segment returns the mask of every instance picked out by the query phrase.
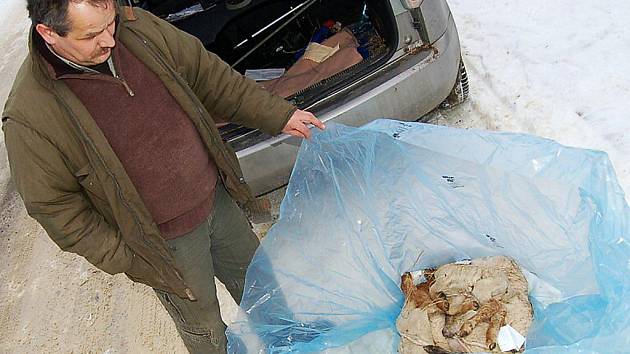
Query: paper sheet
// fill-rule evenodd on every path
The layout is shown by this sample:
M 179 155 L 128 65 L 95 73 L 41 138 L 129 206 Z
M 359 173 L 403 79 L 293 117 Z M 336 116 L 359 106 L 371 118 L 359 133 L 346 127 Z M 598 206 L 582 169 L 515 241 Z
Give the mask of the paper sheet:
M 304 54 L 304 58 L 320 63 L 324 61 L 336 53 L 340 48 L 339 43 L 334 47 L 330 47 L 314 42 L 310 42 Z
M 520 350 L 520 349 L 525 341 L 525 337 L 524 337 L 517 331 L 509 325 L 507 325 L 500 328 L 497 338 L 497 343 L 501 351 L 505 352 L 513 350 Z

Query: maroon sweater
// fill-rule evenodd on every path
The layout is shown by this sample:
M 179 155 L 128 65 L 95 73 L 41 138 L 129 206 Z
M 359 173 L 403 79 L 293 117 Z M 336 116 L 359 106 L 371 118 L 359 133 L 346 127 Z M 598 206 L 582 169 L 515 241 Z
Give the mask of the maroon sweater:
M 60 79 L 64 81 L 85 106 L 103 132 L 112 148 L 120 160 L 165 239 L 171 239 L 181 236 L 193 230 L 205 220 L 212 209 L 217 178 L 217 170 L 195 126 L 156 75 L 152 72 L 118 41 L 113 53 L 114 65 L 120 78 L 105 74 L 78 73 L 49 52 L 44 56 L 51 64 Z M 127 88 L 120 79 L 127 83 Z M 42 53 L 48 50 L 44 47 Z

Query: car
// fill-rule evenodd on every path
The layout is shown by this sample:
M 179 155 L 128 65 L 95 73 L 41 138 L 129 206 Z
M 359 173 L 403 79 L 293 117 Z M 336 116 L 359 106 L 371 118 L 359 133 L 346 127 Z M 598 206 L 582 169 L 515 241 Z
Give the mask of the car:
M 135 4 L 167 20 L 177 27 L 199 38 L 208 50 L 218 55 L 236 70 L 258 81 L 260 85 L 280 95 L 301 109 L 308 110 L 325 122 L 336 122 L 352 126 L 360 126 L 378 118 L 388 117 L 402 120 L 415 121 L 439 106 L 452 106 L 464 101 L 468 95 L 468 82 L 457 31 L 446 0 L 204 0 L 138 0 Z M 220 125 L 221 136 L 236 151 L 246 180 L 257 196 L 287 184 L 300 146 L 300 139 L 286 135 L 272 137 L 262 132 L 232 124 Z

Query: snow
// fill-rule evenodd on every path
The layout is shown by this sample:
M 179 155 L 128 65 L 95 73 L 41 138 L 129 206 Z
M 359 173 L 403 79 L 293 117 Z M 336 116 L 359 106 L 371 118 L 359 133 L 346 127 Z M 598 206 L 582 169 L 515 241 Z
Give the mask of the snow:
M 22 0 L 0 0 L 0 13 L 3 19 L 0 23 L 0 31 L 3 35 L 0 41 L 0 103 L 2 103 L 2 108 L 10 90 L 13 79 L 23 59 L 27 53 L 27 48 L 25 40 L 30 23 L 27 18 L 26 1 Z
M 458 27 L 464 60 L 468 70 L 471 88 L 471 100 L 460 109 L 445 113 L 451 120 L 460 119 L 468 126 L 528 133 L 550 138 L 567 145 L 606 151 L 611 159 L 626 195 L 630 190 L 630 42 L 630 2 L 621 0 L 586 1 L 582 0 L 508 0 L 450 0 L 449 4 Z
M 4 103 L 10 90 L 13 79 L 21 63 L 27 52 L 24 33 L 28 31 L 28 27 L 30 23 L 27 18 L 26 6 L 25 5 L 26 1 L 8 0 L 0 0 L 0 15 L 4 19 L 0 24 L 0 31 L 3 35 L 0 40 L 0 107 L 4 107 Z M 0 133 L 0 197 L 4 197 L 6 193 L 6 187 L 9 182 L 9 171 L 4 142 L 4 135 Z

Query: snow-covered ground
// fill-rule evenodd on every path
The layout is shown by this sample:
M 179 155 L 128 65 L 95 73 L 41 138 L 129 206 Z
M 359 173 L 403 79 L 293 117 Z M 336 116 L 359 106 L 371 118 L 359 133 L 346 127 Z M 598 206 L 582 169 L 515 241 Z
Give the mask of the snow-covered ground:
M 566 145 L 606 151 L 610 156 L 624 190 L 630 193 L 630 59 L 630 2 L 623 0 L 588 1 L 584 0 L 475 0 L 449 0 L 458 28 L 465 62 L 469 73 L 471 88 L 471 101 L 460 109 L 445 114 L 454 121 L 461 119 L 466 125 L 499 130 L 525 132 L 550 138 Z
M 27 52 L 24 33 L 28 30 L 30 23 L 27 18 L 27 14 L 25 5 L 26 1 L 20 0 L 0 0 L 0 15 L 3 19 L 0 23 L 0 32 L 2 35 L 0 38 L 0 107 L 4 107 L 4 103 L 10 90 L 13 79 L 21 63 Z M 4 195 L 9 178 L 9 171 L 7 165 L 6 152 L 4 144 L 4 136 L 0 134 L 0 196 Z
M 630 44 L 630 2 L 626 0 L 449 0 L 459 30 L 464 60 L 469 72 L 472 96 L 468 102 L 447 112 L 439 112 L 432 115 L 433 122 L 456 126 L 531 133 L 554 139 L 566 145 L 608 151 L 624 191 L 630 192 Z M 168 317 L 148 288 L 132 285 L 124 276 L 110 277 L 95 270 L 82 259 L 59 251 L 36 224 L 27 217 L 10 184 L 3 139 L 0 134 L 0 339 L 0 352 L 182 352 L 183 348 Z M 0 104 L 5 101 L 13 78 L 26 51 L 25 42 L 28 25 L 24 0 L 0 0 L 0 33 Z

